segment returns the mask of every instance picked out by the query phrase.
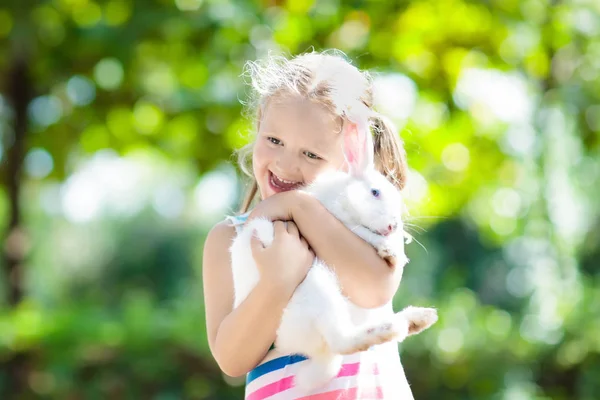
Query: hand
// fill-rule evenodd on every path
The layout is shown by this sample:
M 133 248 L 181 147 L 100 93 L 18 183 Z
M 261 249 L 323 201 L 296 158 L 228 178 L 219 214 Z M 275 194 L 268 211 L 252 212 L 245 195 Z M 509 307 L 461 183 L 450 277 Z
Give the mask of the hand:
M 314 252 L 310 249 L 305 239 L 301 237 L 298 229 L 294 222 L 274 221 L 274 236 L 272 244 L 268 247 L 264 247 L 262 243 L 254 235 L 252 238 L 252 253 L 260 273 L 261 279 L 265 279 L 270 281 L 275 285 L 281 285 L 286 288 L 295 289 L 305 278 L 314 260 L 315 256 Z
M 272 221 L 279 220 L 286 221 L 295 219 L 293 217 L 294 209 L 304 197 L 303 192 L 295 190 L 275 194 L 259 202 L 251 212 L 247 219 L 249 221 L 254 218 L 263 217 Z

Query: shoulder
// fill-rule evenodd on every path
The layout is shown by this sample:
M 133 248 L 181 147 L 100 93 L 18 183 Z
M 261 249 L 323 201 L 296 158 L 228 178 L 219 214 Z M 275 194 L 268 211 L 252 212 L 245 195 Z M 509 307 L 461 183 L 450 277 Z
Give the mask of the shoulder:
M 205 243 L 205 247 L 211 244 L 226 241 L 233 238 L 235 234 L 235 223 L 229 219 L 224 219 L 223 221 L 219 222 L 212 227 L 209 232 L 206 239 Z
M 251 212 L 250 210 L 245 213 L 240 215 L 234 215 L 228 216 L 223 220 L 212 227 L 208 234 L 204 244 L 204 260 L 208 254 L 208 256 L 215 254 L 222 255 L 224 251 L 228 252 L 230 246 L 237 232 L 246 221 Z
M 235 228 L 231 221 L 229 219 L 225 219 L 212 227 L 207 236 L 204 245 L 204 252 L 203 256 L 204 260 L 213 260 L 217 257 L 222 257 L 227 254 L 230 245 L 233 240 L 236 233 Z

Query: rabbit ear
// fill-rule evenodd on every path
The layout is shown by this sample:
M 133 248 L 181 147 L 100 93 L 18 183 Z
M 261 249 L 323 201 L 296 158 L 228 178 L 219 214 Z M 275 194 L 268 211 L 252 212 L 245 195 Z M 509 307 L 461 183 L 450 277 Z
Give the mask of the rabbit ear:
M 349 172 L 354 175 L 358 176 L 363 174 L 373 165 L 373 145 L 370 133 L 365 125 L 359 122 L 348 121 L 344 133 L 344 154 L 349 167 Z

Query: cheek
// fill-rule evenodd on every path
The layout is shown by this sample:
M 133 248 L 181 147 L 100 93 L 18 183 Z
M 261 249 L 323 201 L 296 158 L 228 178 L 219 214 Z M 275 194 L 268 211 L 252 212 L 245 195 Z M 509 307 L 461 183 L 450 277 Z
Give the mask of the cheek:
M 305 169 L 302 173 L 302 178 L 305 184 L 307 184 L 313 182 L 318 176 L 322 171 L 321 170 L 311 169 Z
M 348 168 L 348 166 L 342 152 L 335 157 L 330 159 L 329 163 L 328 163 L 333 169 L 342 171 L 347 172 Z
M 327 163 L 321 163 L 317 165 L 315 164 L 310 165 L 304 168 L 303 173 L 303 177 L 304 181 L 308 183 L 313 181 L 321 174 L 338 170 L 337 166 L 334 164 L 329 162 Z
M 256 144 L 253 153 L 253 164 L 255 171 L 263 168 L 268 163 L 269 159 L 269 149 L 265 145 L 261 144 Z
M 316 175 L 323 172 L 330 171 L 340 171 L 347 172 L 348 168 L 346 163 L 344 159 L 342 158 L 343 159 L 339 159 L 328 161 L 327 163 L 323 163 L 316 168 L 315 175 Z
M 349 170 L 348 165 L 345 160 L 346 159 L 341 159 L 343 160 L 339 161 L 336 167 L 336 170 L 342 171 L 347 173 Z

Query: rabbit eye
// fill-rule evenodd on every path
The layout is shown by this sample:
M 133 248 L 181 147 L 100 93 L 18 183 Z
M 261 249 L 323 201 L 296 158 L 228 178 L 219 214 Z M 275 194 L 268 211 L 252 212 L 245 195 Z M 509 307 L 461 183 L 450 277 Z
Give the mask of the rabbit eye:
M 380 191 L 377 189 L 371 189 L 371 193 L 375 198 L 379 198 L 380 195 Z

